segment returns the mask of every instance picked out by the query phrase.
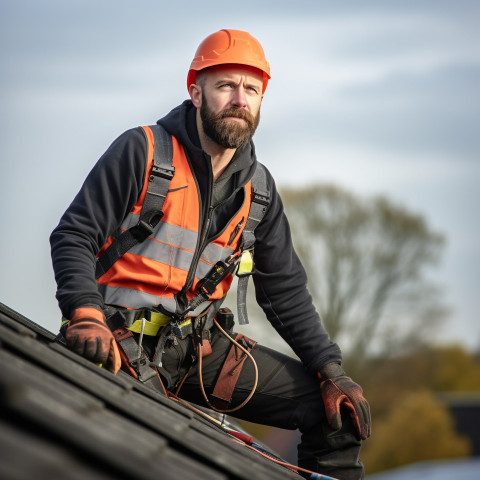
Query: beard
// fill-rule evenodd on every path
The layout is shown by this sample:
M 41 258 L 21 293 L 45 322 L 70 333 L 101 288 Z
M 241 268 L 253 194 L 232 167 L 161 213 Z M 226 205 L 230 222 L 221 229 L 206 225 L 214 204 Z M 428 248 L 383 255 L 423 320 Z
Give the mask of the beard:
M 248 111 L 242 108 L 235 107 L 226 109 L 217 114 L 213 113 L 209 106 L 204 94 L 202 92 L 202 104 L 200 108 L 200 112 L 204 133 L 220 146 L 230 149 L 242 147 L 249 143 L 255 132 L 260 120 L 260 109 L 255 117 Z M 230 117 L 241 118 L 245 122 L 237 122 L 227 118 Z

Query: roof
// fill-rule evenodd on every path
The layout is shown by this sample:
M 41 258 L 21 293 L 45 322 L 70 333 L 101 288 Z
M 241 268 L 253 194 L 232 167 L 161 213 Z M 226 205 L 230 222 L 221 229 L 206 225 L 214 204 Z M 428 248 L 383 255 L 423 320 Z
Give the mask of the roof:
M 44 478 L 89 480 L 118 479 L 216 479 L 300 479 L 298 475 L 284 467 L 276 464 L 242 445 L 217 425 L 144 385 L 121 371 L 114 375 L 77 355 L 55 340 L 54 334 L 0 303 L 0 479 Z
M 367 476 L 365 480 L 453 480 L 478 480 L 480 469 L 480 458 L 476 458 L 445 460 L 421 462 L 391 470 L 386 472 Z

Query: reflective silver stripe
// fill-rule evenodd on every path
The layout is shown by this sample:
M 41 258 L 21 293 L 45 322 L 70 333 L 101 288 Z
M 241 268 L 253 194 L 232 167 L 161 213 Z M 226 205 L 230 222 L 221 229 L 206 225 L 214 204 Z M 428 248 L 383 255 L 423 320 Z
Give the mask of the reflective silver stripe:
M 128 253 L 158 262 L 188 272 L 191 266 L 198 237 L 197 232 L 160 221 L 152 235 L 142 242 L 133 246 Z M 154 307 L 160 304 L 170 311 L 176 311 L 176 303 L 174 299 L 155 296 L 138 290 L 121 287 L 108 286 L 99 284 L 99 290 L 102 294 L 107 304 L 118 305 L 133 309 Z M 198 262 L 195 277 L 199 279 L 204 278 L 209 272 L 214 264 L 220 260 L 225 260 L 233 253 L 233 249 L 220 247 L 214 244 L 208 244 L 204 250 Z M 122 225 L 122 229 L 130 228 L 138 223 L 139 215 L 129 214 Z M 159 283 L 161 283 L 161 272 L 165 270 L 159 265 L 158 267 Z
M 134 254 L 188 271 L 192 260 L 198 236 L 196 232 L 160 221 L 152 235 L 143 242 L 136 245 L 129 250 L 130 253 Z M 207 263 L 214 264 L 218 261 L 227 259 L 233 253 L 233 249 L 229 248 L 224 248 L 214 244 L 208 244 L 200 257 Z M 130 214 L 125 221 L 121 228 L 129 228 L 138 222 L 138 215 Z M 203 278 L 211 266 L 204 266 L 200 261 L 197 273 L 197 278 Z
M 206 263 L 200 260 L 198 263 L 197 268 L 195 274 L 196 279 L 201 279 L 205 277 L 211 269 L 212 265 L 208 263 Z
M 118 305 L 121 306 L 134 309 L 145 308 L 151 308 L 160 304 L 169 311 L 174 312 L 176 308 L 176 303 L 174 298 L 166 298 L 160 297 L 143 292 L 122 287 L 113 287 L 100 284 L 98 285 L 100 293 L 103 295 L 106 304 Z M 206 301 L 201 304 L 192 312 L 192 316 L 199 314 L 212 302 L 210 301 Z
M 134 254 L 171 266 L 187 271 L 188 271 L 192 261 L 194 253 L 192 251 L 186 250 L 153 240 L 147 238 L 144 242 L 136 245 L 129 250 L 129 253 Z
M 194 251 L 195 249 L 198 235 L 197 232 L 170 224 L 160 221 L 154 230 L 154 231 L 150 237 L 155 239 L 160 242 L 166 243 Z M 121 226 L 122 229 L 128 229 L 137 224 L 139 219 L 139 215 L 129 214 Z
M 105 299 L 105 303 L 115 305 L 136 309 L 145 307 L 150 308 L 161 303 L 166 308 L 170 311 L 175 311 L 175 300 L 167 298 L 160 297 L 136 290 L 123 287 L 110 286 L 99 284 L 98 287 L 100 292 Z
M 233 249 L 219 246 L 214 244 L 208 244 L 202 253 L 201 256 L 202 259 L 213 264 L 220 260 L 226 260 L 234 251 Z M 201 276 L 198 278 L 202 278 Z

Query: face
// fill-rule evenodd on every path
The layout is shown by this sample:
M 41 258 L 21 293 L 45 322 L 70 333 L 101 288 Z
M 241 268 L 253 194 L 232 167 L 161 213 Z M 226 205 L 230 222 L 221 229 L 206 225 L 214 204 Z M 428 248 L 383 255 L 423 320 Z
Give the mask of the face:
M 260 108 L 262 96 L 263 79 L 261 73 L 248 68 L 229 66 L 210 68 L 197 77 L 197 83 L 191 91 L 192 100 L 195 106 L 199 108 L 203 131 L 210 139 L 224 148 L 240 148 L 250 141 L 259 123 L 260 117 Z

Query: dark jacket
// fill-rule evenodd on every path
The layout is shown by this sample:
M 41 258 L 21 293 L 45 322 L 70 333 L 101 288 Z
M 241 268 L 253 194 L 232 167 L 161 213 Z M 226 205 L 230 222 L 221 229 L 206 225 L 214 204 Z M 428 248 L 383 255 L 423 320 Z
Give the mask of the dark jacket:
M 116 139 L 90 172 L 79 192 L 51 235 L 52 260 L 58 287 L 57 296 L 62 314 L 69 319 L 73 310 L 81 306 L 91 305 L 103 308 L 103 299 L 98 291 L 94 273 L 96 255 L 107 239 L 118 227 L 135 204 L 141 191 L 145 174 L 147 143 L 141 127 L 126 132 Z M 270 322 L 303 362 L 307 369 L 315 371 L 327 363 L 341 361 L 340 348 L 329 337 L 322 325 L 306 286 L 306 274 L 293 248 L 289 226 L 273 179 L 267 170 L 271 203 L 262 221 L 255 230 L 255 272 L 253 276 L 257 300 Z M 158 122 L 182 144 L 199 186 L 203 209 L 215 208 L 210 237 L 220 232 L 239 198 L 239 192 L 252 175 L 257 161 L 253 142 L 238 150 L 227 168 L 214 186 L 222 186 L 223 193 L 214 195 L 213 175 L 209 156 L 201 149 L 195 122 L 195 108 L 190 101 L 186 101 Z

